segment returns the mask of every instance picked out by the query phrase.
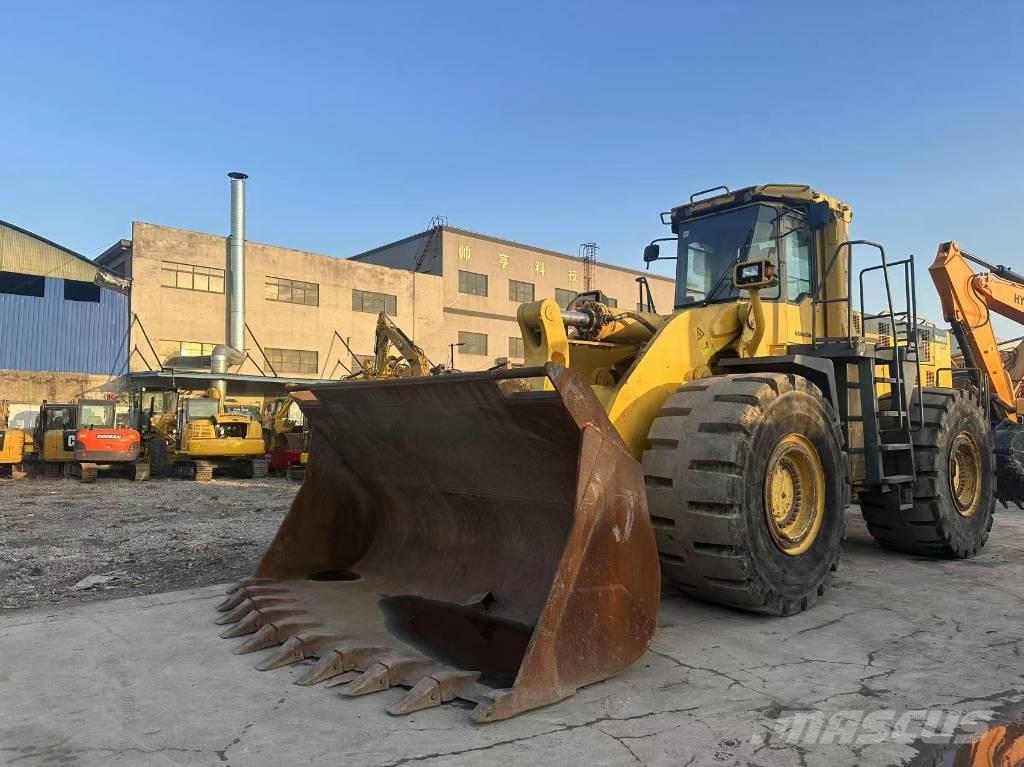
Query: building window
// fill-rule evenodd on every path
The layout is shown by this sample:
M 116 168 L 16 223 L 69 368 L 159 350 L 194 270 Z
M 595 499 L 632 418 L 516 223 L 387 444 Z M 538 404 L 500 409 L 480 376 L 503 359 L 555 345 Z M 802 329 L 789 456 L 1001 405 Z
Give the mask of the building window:
M 524 358 L 524 340 L 520 337 L 509 337 L 509 357 L 512 358 L 520 359 Z
M 64 301 L 72 301 L 100 303 L 100 287 L 94 283 L 64 279 L 63 284 Z
M 393 295 L 353 289 L 352 296 L 352 309 L 355 311 L 378 314 L 384 312 L 389 315 L 397 315 L 397 297 Z
M 510 279 L 509 282 L 509 300 L 521 303 L 534 302 L 535 290 L 534 284 Z
M 269 364 L 264 366 L 265 372 L 308 374 L 315 374 L 319 371 L 318 362 L 318 352 L 314 351 L 272 348 L 268 347 L 264 349 Z
M 161 339 L 158 343 L 158 348 L 161 360 L 165 361 L 173 357 L 183 356 L 184 357 L 195 357 L 213 354 L 214 343 L 208 343 L 192 341 Z
M 35 297 L 43 297 L 45 290 L 45 278 L 40 276 L 28 275 L 10 272 L 0 272 L 0 294 L 5 294 Z
M 605 295 L 605 302 L 608 307 L 613 308 L 617 308 L 618 304 L 616 299 Z
M 203 292 L 224 293 L 224 279 L 225 271 L 221 268 L 197 266 L 176 262 L 162 261 L 161 266 L 161 286 L 171 287 Z
M 459 350 L 462 354 L 479 355 L 487 355 L 487 335 L 482 333 L 459 331 L 458 337 L 458 341 L 461 345 Z
M 282 278 L 267 276 L 265 284 L 265 296 L 267 300 L 315 306 L 319 305 L 317 284 Z
M 577 294 L 576 291 L 558 288 L 555 288 L 555 300 L 562 309 L 566 308 L 571 301 L 576 298 Z
M 488 296 L 488 279 L 487 275 L 459 270 L 459 292 L 473 295 Z

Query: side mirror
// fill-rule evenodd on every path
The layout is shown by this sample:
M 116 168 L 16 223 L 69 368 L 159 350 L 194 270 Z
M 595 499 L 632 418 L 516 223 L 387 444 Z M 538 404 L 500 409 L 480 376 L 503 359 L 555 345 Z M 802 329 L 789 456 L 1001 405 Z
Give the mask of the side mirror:
M 767 260 L 741 262 L 736 265 L 733 276 L 733 284 L 738 289 L 757 290 L 773 286 L 776 281 L 776 269 L 774 264 Z
M 643 257 L 643 261 L 646 263 L 650 263 L 659 259 L 660 251 L 660 246 L 656 243 L 651 243 L 644 248 Z

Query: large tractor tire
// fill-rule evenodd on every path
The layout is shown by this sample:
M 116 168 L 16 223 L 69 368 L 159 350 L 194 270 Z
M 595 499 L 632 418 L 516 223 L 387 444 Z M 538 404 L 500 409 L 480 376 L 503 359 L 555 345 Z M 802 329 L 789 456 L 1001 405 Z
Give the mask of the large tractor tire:
M 940 558 L 965 558 L 973 556 L 984 547 L 992 525 L 995 502 L 995 460 L 992 430 L 975 394 L 964 389 L 927 388 L 923 390 L 924 424 L 913 436 L 916 476 L 913 488 L 913 509 L 900 511 L 901 500 L 899 491 L 870 491 L 859 494 L 861 510 L 871 536 L 883 547 L 902 552 Z M 910 409 L 911 418 L 917 419 L 919 390 L 914 395 Z
M 681 590 L 700 599 L 774 615 L 790 615 L 811 607 L 826 591 L 840 559 L 849 494 L 848 464 L 832 407 L 816 386 L 800 376 L 771 373 L 702 378 L 686 385 L 666 401 L 649 434 L 650 449 L 643 456 L 649 508 L 658 544 L 663 576 Z

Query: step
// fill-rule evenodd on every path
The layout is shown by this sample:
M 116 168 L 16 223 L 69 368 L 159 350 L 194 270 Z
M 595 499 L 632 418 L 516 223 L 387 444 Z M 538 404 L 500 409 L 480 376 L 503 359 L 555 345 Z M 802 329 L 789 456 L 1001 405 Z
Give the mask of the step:
M 904 512 L 913 510 L 916 504 L 910 503 L 901 503 L 899 508 L 901 512 Z
M 907 413 L 905 411 L 893 410 L 881 410 L 877 412 L 877 416 L 882 417 L 907 417 Z
M 879 445 L 879 450 L 884 451 L 889 451 L 912 450 L 914 446 L 910 443 L 888 443 Z
M 884 484 L 903 484 L 912 482 L 914 479 L 914 475 L 893 475 L 889 476 L 883 476 L 880 481 Z

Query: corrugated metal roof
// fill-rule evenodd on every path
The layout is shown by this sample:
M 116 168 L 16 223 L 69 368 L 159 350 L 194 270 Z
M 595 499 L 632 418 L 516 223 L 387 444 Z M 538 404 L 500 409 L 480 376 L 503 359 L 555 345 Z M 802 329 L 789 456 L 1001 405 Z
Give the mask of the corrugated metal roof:
M 103 268 L 83 256 L 40 236 L 9 223 L 0 220 L 0 271 L 39 276 L 60 278 L 92 283 L 126 294 L 130 286 L 130 280 Z
M 44 297 L 0 294 L 0 369 L 107 374 L 118 374 L 126 370 L 127 344 L 126 338 L 130 319 L 128 296 L 111 290 L 99 290 L 100 302 L 73 301 L 63 299 L 63 283 L 60 279 L 46 278 Z

